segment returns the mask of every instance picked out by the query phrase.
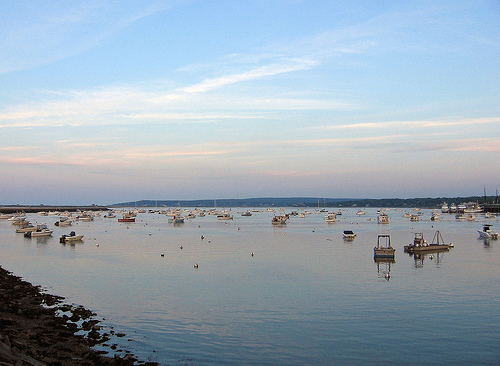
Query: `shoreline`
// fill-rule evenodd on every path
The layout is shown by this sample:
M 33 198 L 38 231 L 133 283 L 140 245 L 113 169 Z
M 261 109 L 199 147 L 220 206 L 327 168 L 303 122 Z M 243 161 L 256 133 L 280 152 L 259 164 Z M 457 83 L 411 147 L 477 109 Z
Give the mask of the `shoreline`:
M 109 346 L 104 342 L 110 341 L 110 333 L 100 333 L 100 321 L 95 319 L 96 314 L 80 305 L 73 305 L 66 303 L 64 297 L 49 294 L 43 291 L 41 287 L 32 284 L 13 274 L 0 265 L 0 365 L 28 365 L 32 366 L 59 365 L 89 366 L 94 365 L 112 365 L 129 366 L 133 365 L 158 366 L 157 362 L 146 362 L 138 360 L 135 356 L 128 352 L 122 357 L 116 353 L 113 357 L 107 356 L 107 351 L 98 351 L 91 348 L 97 345 Z M 117 345 L 109 345 L 110 351 Z M 77 333 L 86 333 L 85 336 Z

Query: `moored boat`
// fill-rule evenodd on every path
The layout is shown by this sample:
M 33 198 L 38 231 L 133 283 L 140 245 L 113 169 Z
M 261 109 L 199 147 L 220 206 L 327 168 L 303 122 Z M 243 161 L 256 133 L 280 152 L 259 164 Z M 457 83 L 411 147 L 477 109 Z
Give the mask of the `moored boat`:
M 422 233 L 415 233 L 415 235 L 413 243 L 406 246 L 404 246 L 404 252 L 409 253 L 420 253 L 425 252 L 440 251 L 449 250 L 454 244 L 445 244 L 439 229 L 435 234 L 431 243 L 429 244 L 424 238 Z
M 51 236 L 53 231 L 49 229 L 48 228 L 45 224 L 41 225 L 37 225 L 36 229 L 32 231 L 27 232 L 23 235 L 26 237 L 38 237 Z
M 356 235 L 352 230 L 344 230 L 343 233 L 343 239 L 346 241 L 351 241 L 355 239 Z
M 233 216 L 228 213 L 222 213 L 218 215 L 217 214 L 217 219 L 220 220 L 233 220 Z
M 494 240 L 498 239 L 499 235 L 497 232 L 493 232 L 491 229 L 492 224 L 484 224 L 482 230 L 477 230 L 479 234 L 480 238 L 487 239 L 494 239 Z
M 336 222 L 336 214 L 334 213 L 330 213 L 326 215 L 325 214 L 325 219 L 327 223 L 332 223 Z
M 62 235 L 60 238 L 60 243 L 68 243 L 80 241 L 83 239 L 84 235 L 75 235 L 77 234 L 73 231 L 71 231 L 70 234 L 66 235 Z
M 287 224 L 288 216 L 289 215 L 277 215 L 279 216 L 274 216 L 272 219 L 272 224 L 275 225 L 283 225 Z
M 378 217 L 378 223 L 381 224 L 389 224 L 389 217 L 386 212 L 382 212 Z
M 377 240 L 377 245 L 374 249 L 374 258 L 394 258 L 395 254 L 395 249 L 391 246 L 390 235 L 386 234 L 379 234 Z

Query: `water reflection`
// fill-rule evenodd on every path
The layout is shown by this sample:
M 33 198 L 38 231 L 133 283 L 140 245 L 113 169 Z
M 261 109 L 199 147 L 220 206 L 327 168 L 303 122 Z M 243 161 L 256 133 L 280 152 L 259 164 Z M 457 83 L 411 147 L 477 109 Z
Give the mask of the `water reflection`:
M 409 253 L 410 258 L 411 257 L 413 256 L 415 262 L 414 267 L 417 268 L 423 268 L 425 259 L 427 258 L 430 260 L 435 261 L 437 267 L 439 267 L 442 261 L 443 256 L 445 252 L 449 252 L 449 249 L 435 249 L 435 250 L 424 252 L 426 253 Z
M 389 281 L 391 276 L 390 271 L 391 273 L 391 264 L 395 264 L 395 259 L 393 258 L 374 258 L 374 262 L 375 262 L 377 266 L 377 270 L 378 278 L 381 280 L 385 280 Z

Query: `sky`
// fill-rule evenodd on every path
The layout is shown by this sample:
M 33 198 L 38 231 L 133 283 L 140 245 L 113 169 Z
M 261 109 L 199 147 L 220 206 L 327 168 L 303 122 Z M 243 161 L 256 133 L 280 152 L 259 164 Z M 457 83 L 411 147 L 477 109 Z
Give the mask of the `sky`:
M 500 4 L 499 0 L 389 1 L 357 0 L 336 1 L 280 0 L 250 1 L 146 0 L 52 1 L 0 1 L 0 204 L 108 204 L 145 199 L 164 200 L 271 197 L 382 198 L 445 197 L 493 194 L 500 186 Z

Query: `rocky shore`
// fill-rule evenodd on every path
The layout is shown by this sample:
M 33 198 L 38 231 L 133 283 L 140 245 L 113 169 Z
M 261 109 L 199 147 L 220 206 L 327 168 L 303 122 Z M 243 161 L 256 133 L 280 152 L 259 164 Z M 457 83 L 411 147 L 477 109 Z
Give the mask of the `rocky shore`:
M 99 321 L 95 319 L 95 314 L 81 306 L 75 306 L 64 302 L 64 298 L 45 293 L 42 289 L 27 282 L 0 267 L 0 365 L 32 366 L 55 365 L 83 365 L 87 366 L 96 365 L 121 365 L 125 366 L 136 365 L 154 366 L 159 364 L 152 362 L 142 362 L 129 353 L 122 357 L 117 354 L 112 357 L 106 356 L 107 352 L 99 352 L 91 348 L 96 345 L 103 344 L 110 340 L 110 334 L 100 332 Z M 110 345 L 111 350 L 117 345 Z

